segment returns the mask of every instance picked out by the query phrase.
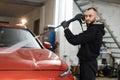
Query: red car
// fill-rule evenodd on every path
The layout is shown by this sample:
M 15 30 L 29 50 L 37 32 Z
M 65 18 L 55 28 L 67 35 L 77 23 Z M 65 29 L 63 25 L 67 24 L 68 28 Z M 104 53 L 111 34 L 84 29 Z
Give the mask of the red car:
M 74 79 L 70 71 L 70 69 L 65 62 L 60 59 L 56 54 L 45 48 L 37 38 L 32 34 L 30 30 L 23 26 L 10 24 L 6 24 L 0 23 L 0 80 L 74 80 Z M 43 44 L 46 45 L 48 44 Z

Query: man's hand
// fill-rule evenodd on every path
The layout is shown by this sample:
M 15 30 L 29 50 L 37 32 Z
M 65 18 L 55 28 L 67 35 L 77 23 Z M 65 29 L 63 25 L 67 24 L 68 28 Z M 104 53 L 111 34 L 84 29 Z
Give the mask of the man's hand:
M 75 20 L 79 20 L 83 19 L 84 15 L 82 14 L 77 14 L 74 18 Z
M 61 27 L 62 25 L 64 29 L 69 27 L 69 23 L 67 21 L 63 21 L 61 24 Z

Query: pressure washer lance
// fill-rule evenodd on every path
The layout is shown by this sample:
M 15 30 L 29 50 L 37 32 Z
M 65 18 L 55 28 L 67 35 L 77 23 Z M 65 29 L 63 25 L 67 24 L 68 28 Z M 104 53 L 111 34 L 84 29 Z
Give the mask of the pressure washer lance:
M 80 22 L 81 28 L 83 23 L 84 25 L 84 15 L 82 14 L 77 14 L 75 17 L 67 21 L 69 24 L 74 21 L 78 20 Z M 44 35 L 50 31 L 50 30 L 47 31 L 42 33 L 36 36 L 35 38 L 37 38 L 43 35 Z M 60 27 L 62 25 L 58 25 L 58 26 L 53 29 L 55 29 Z M 83 28 L 82 29 L 83 31 Z
M 47 31 L 42 33 L 36 36 L 35 37 L 35 38 L 39 38 L 40 36 L 44 35 L 49 32 L 51 31 L 49 30 Z M 53 29 L 56 29 L 60 27 L 61 25 L 58 26 Z

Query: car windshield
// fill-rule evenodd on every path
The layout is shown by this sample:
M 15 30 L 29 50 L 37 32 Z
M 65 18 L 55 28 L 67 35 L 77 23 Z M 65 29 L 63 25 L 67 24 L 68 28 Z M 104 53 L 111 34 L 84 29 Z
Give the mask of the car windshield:
M 32 34 L 29 32 L 29 30 L 17 28 L 5 27 L 0 26 L 0 47 L 9 47 L 19 43 L 21 43 L 22 47 L 21 45 L 21 47 L 30 48 L 41 48 L 39 44 Z M 23 41 L 25 43 L 22 44 Z

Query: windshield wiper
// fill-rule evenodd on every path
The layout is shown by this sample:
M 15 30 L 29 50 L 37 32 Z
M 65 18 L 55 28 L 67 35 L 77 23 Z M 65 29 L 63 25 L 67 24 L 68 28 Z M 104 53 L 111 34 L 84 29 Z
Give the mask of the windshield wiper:
M 1 42 L 0 47 L 5 47 L 5 44 L 2 44 Z
M 33 48 L 35 47 L 26 46 L 21 47 L 24 48 Z

